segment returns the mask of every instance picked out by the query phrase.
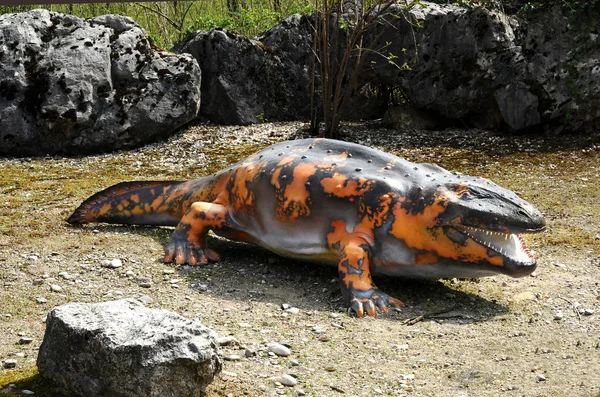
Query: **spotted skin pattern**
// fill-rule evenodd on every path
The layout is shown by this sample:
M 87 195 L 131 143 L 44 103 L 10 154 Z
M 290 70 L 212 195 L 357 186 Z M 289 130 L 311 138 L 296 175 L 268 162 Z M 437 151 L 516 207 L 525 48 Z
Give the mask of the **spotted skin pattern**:
M 177 226 L 165 250 L 164 262 L 195 265 L 219 260 L 219 255 L 207 246 L 206 236 L 209 231 L 232 240 L 255 243 L 283 256 L 337 265 L 342 295 L 352 311 L 359 317 L 404 306 L 401 301 L 382 292 L 373 283 L 372 274 L 414 277 L 477 277 L 501 273 L 517 277 L 529 274 L 535 269 L 535 262 L 518 234 L 540 232 L 545 226 L 543 217 L 533 206 L 516 195 L 484 178 L 455 175 L 435 165 L 411 163 L 405 160 L 361 145 L 326 139 L 308 139 L 279 143 L 256 153 L 245 160 L 213 175 L 190 181 L 123 182 L 96 194 L 85 201 L 67 221 L 72 224 L 95 222 Z

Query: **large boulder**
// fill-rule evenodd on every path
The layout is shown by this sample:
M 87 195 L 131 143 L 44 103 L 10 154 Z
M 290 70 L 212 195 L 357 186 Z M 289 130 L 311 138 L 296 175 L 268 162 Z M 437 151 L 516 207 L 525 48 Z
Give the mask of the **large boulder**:
M 597 131 L 600 127 L 600 3 L 596 2 L 589 15 L 565 15 L 565 8 L 556 6 L 545 12 L 538 13 L 520 26 L 519 33 L 521 47 L 526 66 L 526 72 L 522 79 L 528 82 L 532 88 L 531 92 L 538 98 L 540 115 L 544 124 L 554 131 Z
M 526 131 L 546 129 L 557 131 L 597 127 L 600 122 L 600 41 L 597 29 L 576 30 L 577 23 L 565 15 L 562 6 L 549 8 L 527 19 L 508 16 L 500 11 L 424 2 L 394 5 L 370 28 L 363 43 L 368 48 L 373 38 L 380 35 L 380 42 L 372 49 L 361 73 L 360 85 L 368 87 L 392 87 L 400 90 L 409 107 L 416 109 L 427 124 L 441 120 L 462 125 L 516 131 Z M 176 52 L 190 52 L 199 62 L 203 71 L 201 114 L 216 123 L 245 124 L 263 121 L 308 119 L 310 115 L 310 95 L 312 63 L 313 17 L 293 15 L 254 40 L 219 30 L 194 33 L 175 48 Z M 354 98 L 346 118 L 380 117 L 383 107 L 372 94 Z M 386 118 L 390 124 L 405 125 L 407 114 L 397 111 Z M 365 89 L 357 89 L 355 94 L 364 93 Z M 319 89 L 319 75 L 315 80 Z M 396 121 L 390 120 L 402 114 Z
M 384 53 L 396 56 L 392 63 L 377 55 L 372 55 L 365 71 L 364 80 L 399 87 L 412 105 L 420 110 L 449 119 L 460 120 L 483 127 L 499 127 L 501 123 L 518 119 L 519 115 L 509 114 L 521 110 L 512 108 L 504 103 L 510 95 L 510 90 L 499 98 L 504 105 L 501 112 L 495 93 L 514 81 L 525 69 L 519 50 L 515 48 L 515 33 L 516 21 L 500 13 L 481 8 L 470 9 L 449 4 L 436 4 L 423 2 L 413 6 L 402 18 L 404 11 L 400 5 L 392 6 L 388 14 L 383 17 L 388 23 L 377 26 L 373 34 L 380 34 L 383 28 L 381 43 L 387 43 Z M 538 112 L 537 108 L 530 108 L 526 111 Z M 513 123 L 510 127 L 522 127 Z
M 53 380 L 62 392 L 69 395 L 91 397 L 191 397 L 204 396 L 206 387 L 221 370 L 221 360 L 214 333 L 196 321 L 187 320 L 175 313 L 164 310 L 146 308 L 139 302 L 129 299 L 95 304 L 71 303 L 53 309 L 47 317 L 45 335 L 39 353 L 37 363 L 40 376 Z
M 157 51 L 152 46 L 145 31 L 129 17 L 108 15 L 88 20 L 40 9 L 24 13 L 0 15 L 0 155 L 38 155 L 60 153 L 89 153 L 129 148 L 170 135 L 176 129 L 197 116 L 200 104 L 200 69 L 195 60 L 187 55 Z
M 553 131 L 576 131 L 583 127 L 591 129 L 600 127 L 600 66 L 597 61 L 600 57 L 600 39 L 596 29 L 577 29 L 577 21 L 566 16 L 561 5 L 547 9 L 525 20 L 508 16 L 499 11 L 494 11 L 483 8 L 467 8 L 446 4 L 420 2 L 409 9 L 405 17 L 401 17 L 404 5 L 394 5 L 384 17 L 386 23 L 379 24 L 370 33 L 370 38 L 382 32 L 381 43 L 387 44 L 383 53 L 397 56 L 392 63 L 378 55 L 372 55 L 363 76 L 364 81 L 399 87 L 411 105 L 436 117 L 457 120 L 466 125 L 522 131 L 544 128 Z
M 312 28 L 307 17 L 296 14 L 289 17 L 257 39 L 251 39 L 228 32 L 222 29 L 214 29 L 209 32 L 199 31 L 189 36 L 174 48 L 174 52 L 191 54 L 196 58 L 203 72 L 201 114 L 212 121 L 219 123 L 245 125 L 269 120 L 276 121 L 310 119 L 311 66 L 312 62 Z

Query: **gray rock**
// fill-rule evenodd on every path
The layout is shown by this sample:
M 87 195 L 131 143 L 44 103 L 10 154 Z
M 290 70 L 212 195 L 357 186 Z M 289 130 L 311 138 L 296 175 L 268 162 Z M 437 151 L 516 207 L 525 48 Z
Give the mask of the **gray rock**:
M 292 15 L 270 30 L 258 40 L 249 39 L 220 29 L 196 32 L 174 48 L 175 53 L 191 53 L 201 66 L 202 72 L 202 99 L 201 114 L 212 121 L 220 123 L 242 125 L 266 121 L 306 119 L 310 117 L 310 94 L 311 80 L 310 67 L 312 60 L 311 48 L 312 38 L 312 31 L 307 18 L 299 15 Z
M 498 106 L 502 118 L 511 130 L 517 131 L 526 129 L 529 127 L 539 125 L 541 120 L 538 110 L 539 101 L 538 97 L 531 93 L 526 85 L 521 82 L 517 82 L 500 88 L 494 93 L 494 97 Z
M 48 316 L 46 333 L 39 352 L 37 364 L 42 377 L 54 380 L 65 394 L 80 396 L 132 396 L 204 396 L 206 387 L 221 370 L 221 360 L 214 333 L 196 321 L 187 320 L 175 313 L 163 310 L 145 308 L 139 301 L 127 299 L 95 304 L 72 303 L 54 308 Z
M 238 340 L 232 336 L 226 336 L 222 337 L 219 337 L 217 340 L 218 345 L 221 346 L 239 346 L 239 344 L 240 344 Z
M 458 122 L 462 125 L 520 131 L 545 129 L 553 132 L 592 129 L 600 125 L 600 68 L 596 61 L 600 56 L 599 35 L 592 31 L 576 31 L 560 6 L 545 10 L 526 20 L 483 8 L 469 8 L 446 4 L 422 2 L 408 11 L 410 22 L 401 17 L 404 5 L 394 5 L 383 18 L 386 22 L 377 24 L 364 40 L 366 48 L 376 34 L 382 34 L 380 45 L 387 44 L 384 51 L 370 51 L 351 108 L 345 118 L 364 118 L 377 114 L 371 108 L 371 104 L 383 108 L 376 100 L 369 101 L 368 87 L 393 87 L 400 90 L 412 107 L 408 110 L 389 114 L 384 121 L 396 128 L 438 128 L 438 123 Z M 309 115 L 312 51 L 312 32 L 309 17 L 293 15 L 253 41 L 221 30 L 194 33 L 175 48 L 179 52 L 190 52 L 203 68 L 202 98 L 201 114 L 216 123 L 246 124 L 270 120 L 308 119 Z M 393 60 L 382 57 L 382 53 L 395 55 Z M 414 28 L 414 21 L 418 21 L 422 27 Z
M 285 374 L 276 379 L 278 382 L 285 386 L 292 387 L 298 384 L 298 380 L 293 376 L 288 374 Z
M 102 267 L 115 269 L 118 268 L 122 267 L 123 263 L 121 259 L 115 258 L 116 259 L 109 260 L 107 259 L 102 261 L 101 264 Z
M 278 356 L 282 357 L 286 357 L 290 355 L 291 354 L 291 350 L 287 347 L 279 343 L 270 343 L 267 347 L 268 351 L 273 353 Z
M 17 361 L 14 359 L 7 359 L 3 361 L 3 367 L 7 369 L 11 369 L 16 367 Z
M 171 50 L 178 53 L 189 53 L 198 61 L 202 70 L 202 98 L 201 115 L 214 122 L 226 124 L 236 124 L 243 125 L 268 121 L 306 120 L 311 117 L 311 94 L 313 51 L 312 47 L 313 37 L 312 17 L 294 14 L 255 39 L 249 39 L 221 29 L 195 32 Z M 379 117 L 383 115 L 381 106 L 371 89 L 358 88 L 356 98 L 352 100 L 346 115 L 348 119 L 357 119 Z M 315 82 L 319 90 L 319 76 Z
M 409 12 L 409 18 L 420 22 L 424 28 L 412 29 L 412 22 L 393 16 L 402 14 L 401 5 L 392 6 L 385 18 L 390 24 L 384 33 L 381 42 L 390 44 L 385 51 L 398 57 L 392 63 L 378 55 L 371 55 L 363 77 L 368 81 L 399 87 L 410 103 L 416 108 L 442 118 L 451 119 L 486 127 L 497 127 L 503 122 L 493 94 L 500 88 L 511 82 L 519 69 L 525 69 L 518 62 L 520 55 L 514 47 L 516 21 L 500 13 L 481 8 L 469 9 L 448 4 L 438 4 L 422 2 L 422 6 L 412 7 Z
M 536 377 L 538 381 L 538 382 L 542 382 L 547 380 L 547 378 L 542 374 L 538 374 Z
M 21 155 L 40 155 L 58 153 L 90 153 L 129 148 L 167 136 L 177 128 L 196 117 L 200 99 L 200 69 L 193 57 L 157 51 L 151 45 L 146 32 L 128 17 L 109 15 L 87 20 L 39 9 L 24 13 L 0 15 L 0 142 L 0 154 Z
M 543 128 L 553 132 L 596 128 L 600 123 L 600 68 L 596 61 L 600 56 L 599 35 L 588 30 L 578 31 L 559 4 L 525 20 L 510 17 L 498 11 L 491 11 L 484 8 L 465 8 L 452 5 L 421 2 L 421 6 L 412 7 L 409 13 L 411 18 L 422 23 L 423 28 L 415 29 L 403 18 L 394 18 L 399 14 L 401 5 L 393 7 L 385 18 L 389 23 L 381 42 L 392 43 L 385 50 L 397 56 L 393 64 L 373 54 L 363 77 L 365 81 L 398 87 L 412 105 L 419 109 L 447 119 L 459 120 L 463 123 L 489 128 L 505 128 L 515 131 Z M 411 68 L 401 68 L 405 64 Z

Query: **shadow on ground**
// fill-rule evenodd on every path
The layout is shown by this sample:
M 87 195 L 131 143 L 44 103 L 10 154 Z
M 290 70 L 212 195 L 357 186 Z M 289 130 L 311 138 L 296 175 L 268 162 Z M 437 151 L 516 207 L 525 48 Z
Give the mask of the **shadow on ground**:
M 208 245 L 221 255 L 221 260 L 217 263 L 193 267 L 178 266 L 179 275 L 190 284 L 199 284 L 198 280 L 209 279 L 205 287 L 212 296 L 237 302 L 240 308 L 247 306 L 253 302 L 270 303 L 280 305 L 285 303 L 303 310 L 332 311 L 345 311 L 346 307 L 342 300 L 340 291 L 337 271 L 335 267 L 285 258 L 254 245 L 208 236 Z M 443 315 L 444 321 L 462 324 L 488 320 L 509 312 L 507 307 L 473 294 L 453 289 L 445 283 L 435 280 L 408 279 L 384 276 L 374 276 L 374 280 L 381 290 L 401 300 L 407 305 L 402 311 L 392 310 L 389 315 L 382 317 L 394 321 L 403 321 L 419 316 L 451 311 Z M 96 229 L 103 233 L 122 233 L 125 239 L 129 233 L 159 240 L 162 247 L 167 245 L 173 229 L 160 227 L 99 225 L 82 227 L 92 230 Z M 465 280 L 464 283 L 475 283 L 477 280 Z M 198 294 L 205 293 L 197 288 Z M 157 262 L 163 258 L 157 257 Z

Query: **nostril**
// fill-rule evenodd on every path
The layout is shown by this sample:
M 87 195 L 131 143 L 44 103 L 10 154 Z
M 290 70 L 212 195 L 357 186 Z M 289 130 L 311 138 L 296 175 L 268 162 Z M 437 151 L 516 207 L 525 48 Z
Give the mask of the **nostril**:
M 519 214 L 525 217 L 529 217 L 529 214 L 525 211 L 521 209 L 521 210 L 518 211 Z

